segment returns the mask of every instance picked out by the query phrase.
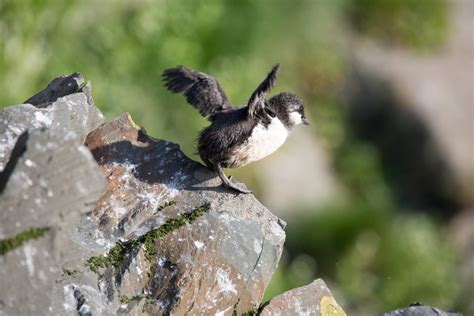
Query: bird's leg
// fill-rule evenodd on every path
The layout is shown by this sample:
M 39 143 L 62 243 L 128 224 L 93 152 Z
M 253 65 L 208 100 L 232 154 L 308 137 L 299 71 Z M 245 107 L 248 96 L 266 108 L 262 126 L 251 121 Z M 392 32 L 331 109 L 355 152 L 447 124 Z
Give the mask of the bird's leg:
M 217 174 L 218 174 L 223 183 L 226 187 L 231 188 L 241 193 L 247 194 L 253 192 L 249 190 L 248 189 L 239 187 L 236 183 L 231 182 L 229 178 L 224 174 L 222 166 L 218 163 L 216 164 L 214 164 L 214 169 Z

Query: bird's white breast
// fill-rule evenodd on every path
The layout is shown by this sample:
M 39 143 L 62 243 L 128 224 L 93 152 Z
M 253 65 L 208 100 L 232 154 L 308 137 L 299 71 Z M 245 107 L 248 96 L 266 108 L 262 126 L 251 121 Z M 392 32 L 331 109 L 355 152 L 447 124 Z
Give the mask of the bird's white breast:
M 252 162 L 259 160 L 269 155 L 278 149 L 285 141 L 288 136 L 288 131 L 283 124 L 277 117 L 273 117 L 270 124 L 266 127 L 261 124 L 257 124 L 253 129 L 250 137 L 246 142 L 236 148 L 233 153 L 234 159 L 234 164 L 236 167 L 245 165 Z

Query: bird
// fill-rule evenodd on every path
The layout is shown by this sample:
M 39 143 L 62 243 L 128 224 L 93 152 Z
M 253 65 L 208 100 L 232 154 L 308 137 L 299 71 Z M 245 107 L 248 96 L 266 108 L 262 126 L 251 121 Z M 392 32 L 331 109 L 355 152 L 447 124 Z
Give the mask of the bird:
M 232 105 L 227 98 L 224 91 L 216 79 L 205 73 L 193 70 L 182 66 L 166 69 L 162 74 L 165 87 L 173 93 L 182 93 L 186 98 L 187 102 L 198 110 L 201 115 L 210 121 L 210 125 L 201 131 L 198 138 L 197 150 L 199 155 L 208 168 L 217 174 L 225 186 L 240 193 L 251 193 L 252 191 L 233 181 L 232 177 L 226 177 L 223 168 L 238 168 L 259 160 L 273 153 L 284 143 L 293 127 L 299 124 L 309 125 L 302 99 L 297 94 L 290 92 L 282 92 L 268 99 L 265 97 L 275 84 L 280 65 L 276 64 L 253 92 L 245 106 L 239 108 Z

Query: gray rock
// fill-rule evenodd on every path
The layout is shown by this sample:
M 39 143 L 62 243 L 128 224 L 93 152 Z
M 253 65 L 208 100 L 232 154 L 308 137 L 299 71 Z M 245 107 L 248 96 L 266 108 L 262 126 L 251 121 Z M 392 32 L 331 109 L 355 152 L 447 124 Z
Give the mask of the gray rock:
M 263 316 L 278 315 L 313 315 L 318 316 L 322 315 L 345 316 L 346 314 L 343 310 L 337 303 L 331 292 L 322 279 L 317 279 L 310 284 L 297 288 L 288 291 L 271 299 L 261 310 L 259 315 Z
M 66 95 L 78 78 L 74 75 L 64 79 L 67 84 L 61 86 L 61 80 L 52 83 L 47 89 L 54 89 L 54 94 L 42 93 L 28 100 L 38 106 L 27 104 L 9 107 L 1 112 L 3 133 L 0 138 L 3 157 L 0 178 L 0 280 L 0 315 L 75 314 L 79 315 L 208 314 L 230 315 L 256 311 L 259 307 L 266 287 L 277 266 L 285 241 L 284 223 L 270 212 L 251 195 L 236 194 L 221 186 L 221 181 L 213 172 L 186 157 L 176 144 L 151 138 L 125 114 L 107 124 L 98 127 L 102 117 L 91 101 L 90 86 L 84 86 L 83 92 Z M 330 292 L 317 281 L 303 289 L 328 294 L 317 301 L 304 298 L 300 289 L 293 290 L 296 302 L 302 302 L 309 308 L 337 308 Z M 285 294 L 272 300 L 268 308 L 280 301 Z
M 14 158 L 14 165 L 6 180 L 4 171 L 1 176 L 5 182 L 0 201 L 0 277 L 2 285 L 0 289 L 0 315 L 28 315 L 49 314 L 54 308 L 54 300 L 58 300 L 53 290 L 59 285 L 54 281 L 60 278 L 69 261 L 74 261 L 76 257 L 81 255 L 70 238 L 81 216 L 91 209 L 105 188 L 105 182 L 97 164 L 88 150 L 77 137 L 65 137 L 63 133 L 57 130 L 36 130 L 29 135 L 26 131 L 16 148 L 24 147 Z
M 81 315 L 217 313 L 230 314 L 258 309 L 266 286 L 275 270 L 282 251 L 285 234 L 277 219 L 251 195 L 236 195 L 221 186 L 220 180 L 203 166 L 187 158 L 175 144 L 150 138 L 131 121 L 129 115 L 125 114 L 89 133 L 86 142 L 100 165 L 100 170 L 89 151 L 78 137 L 68 136 L 57 130 L 35 130 L 21 137 L 9 162 L 1 202 L 0 251 L 2 288 L 0 292 L 0 314 L 77 314 Z M 102 174 L 107 177 L 105 194 L 103 188 Z
M 437 308 L 429 306 L 418 305 L 400 309 L 383 314 L 385 316 L 462 316 L 462 314 L 455 312 L 445 312 Z
M 77 136 L 83 140 L 88 133 L 103 122 L 103 115 L 94 105 L 90 93 L 90 84 L 83 87 L 80 85 L 84 80 L 80 74 L 74 74 L 70 76 L 57 78 L 44 90 L 35 96 L 29 99 L 26 104 L 10 106 L 0 110 L 0 172 L 3 171 L 10 158 L 11 152 L 19 137 L 22 133 L 30 129 L 45 128 L 61 131 L 65 137 L 72 137 Z M 74 93 L 67 96 L 68 92 Z
M 132 122 L 127 113 L 120 117 L 90 133 L 85 142 L 107 176 L 108 188 L 89 217 L 81 225 L 77 238 L 87 247 L 96 251 L 97 256 L 89 260 L 89 267 L 96 272 L 101 293 L 106 296 L 109 312 L 114 306 L 119 314 L 138 313 L 142 310 L 150 314 L 213 314 L 221 312 L 226 315 L 246 312 L 258 308 L 266 286 L 275 270 L 282 251 L 285 235 L 276 218 L 251 195 L 237 195 L 222 187 L 217 177 L 201 165 L 184 156 L 176 144 L 150 138 Z M 120 254 L 108 261 L 116 253 Z

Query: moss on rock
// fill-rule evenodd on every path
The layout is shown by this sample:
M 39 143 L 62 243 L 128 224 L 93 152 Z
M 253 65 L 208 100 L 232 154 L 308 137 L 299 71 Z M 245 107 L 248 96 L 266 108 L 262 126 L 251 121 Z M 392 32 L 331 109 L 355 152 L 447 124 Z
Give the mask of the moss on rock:
M 28 230 L 23 231 L 12 237 L 6 239 L 0 240 L 0 255 L 3 255 L 16 248 L 20 246 L 27 241 L 33 239 L 37 239 L 43 236 L 51 228 L 47 227 L 41 228 L 32 228 Z
M 114 247 L 104 256 L 94 256 L 89 258 L 86 264 L 90 270 L 96 273 L 98 272 L 99 268 L 106 268 L 110 266 L 118 267 L 122 266 L 131 251 L 143 245 L 144 247 L 145 259 L 150 262 L 156 254 L 155 243 L 157 238 L 162 238 L 171 232 L 178 229 L 188 223 L 191 224 L 210 209 L 210 204 L 206 203 L 188 212 L 183 214 L 177 218 L 168 219 L 164 224 L 135 239 L 124 242 L 118 241 Z M 174 205 L 169 203 L 167 206 Z

